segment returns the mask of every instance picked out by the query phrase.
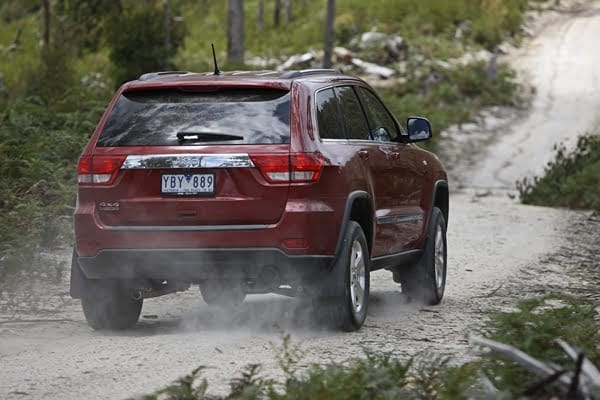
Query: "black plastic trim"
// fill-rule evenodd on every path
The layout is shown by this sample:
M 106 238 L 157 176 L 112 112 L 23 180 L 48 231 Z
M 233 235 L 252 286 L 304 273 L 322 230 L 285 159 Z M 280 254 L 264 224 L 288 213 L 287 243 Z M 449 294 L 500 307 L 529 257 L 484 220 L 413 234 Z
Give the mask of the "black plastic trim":
M 418 261 L 422 254 L 423 250 L 419 249 L 415 250 L 410 250 L 394 254 L 377 257 L 371 260 L 371 270 L 383 269 L 384 268 L 391 269 L 405 265 L 410 265 Z
M 107 249 L 99 251 L 97 255 L 92 257 L 78 256 L 78 261 L 82 271 L 87 279 L 134 279 L 138 278 L 157 279 L 174 279 L 188 281 L 216 278 L 241 278 L 250 279 L 259 277 L 265 267 L 274 268 L 280 276 L 311 276 L 321 271 L 328 271 L 333 260 L 333 256 L 317 255 L 289 255 L 276 248 L 215 248 L 193 249 Z
M 447 191 L 449 188 L 449 186 L 447 181 L 443 180 L 437 180 L 434 184 L 432 195 L 431 205 L 430 210 L 432 210 L 435 205 L 435 203 L 437 192 L 440 187 L 444 187 Z M 448 224 L 449 214 L 449 206 L 447 212 L 444 216 L 446 224 L 447 225 Z M 431 214 L 431 212 L 430 212 L 428 217 L 427 224 L 429 223 L 429 219 Z M 427 226 L 429 225 L 424 225 Z
M 353 202 L 357 199 L 364 198 L 368 200 L 372 204 L 371 197 L 366 191 L 358 190 L 350 193 L 346 201 L 342 222 L 335 250 L 335 257 L 338 257 L 342 247 L 344 238 L 344 233 L 347 228 L 350 218 Z M 373 236 L 375 233 L 373 231 Z

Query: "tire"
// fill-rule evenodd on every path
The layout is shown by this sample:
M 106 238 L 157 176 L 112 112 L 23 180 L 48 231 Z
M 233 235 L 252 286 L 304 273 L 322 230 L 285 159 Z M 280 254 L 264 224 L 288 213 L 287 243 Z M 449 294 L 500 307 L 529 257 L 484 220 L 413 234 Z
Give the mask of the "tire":
M 333 266 L 331 278 L 322 290 L 321 296 L 314 302 L 313 306 L 320 322 L 327 324 L 335 328 L 347 331 L 355 331 L 361 328 L 367 315 L 370 286 L 370 255 L 365 235 L 359 224 L 350 220 L 345 232 L 341 251 Z
M 213 305 L 223 307 L 235 307 L 241 304 L 247 296 L 241 281 L 217 280 L 208 280 L 200 283 L 199 286 L 204 301 L 209 305 Z
M 436 305 L 440 303 L 443 297 L 446 285 L 447 263 L 446 223 L 443 214 L 439 208 L 434 207 L 432 211 L 428 228 L 425 247 L 421 258 L 418 263 L 412 266 L 410 270 L 403 274 L 401 278 L 402 290 L 408 297 L 410 301 L 415 301 L 431 305 Z
M 143 303 L 143 299 L 134 300 L 128 290 L 120 286 L 117 281 L 87 280 L 88 290 L 81 297 L 83 312 L 88 323 L 94 330 L 121 330 L 134 327 L 139 318 Z

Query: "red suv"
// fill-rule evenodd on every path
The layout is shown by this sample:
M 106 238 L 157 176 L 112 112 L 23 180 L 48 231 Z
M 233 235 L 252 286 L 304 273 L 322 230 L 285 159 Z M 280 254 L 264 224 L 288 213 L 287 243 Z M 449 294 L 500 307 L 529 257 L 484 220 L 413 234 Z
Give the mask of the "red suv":
M 361 328 L 367 314 L 370 271 L 386 268 L 409 296 L 434 305 L 442 300 L 446 277 L 446 223 L 448 219 L 448 187 L 446 174 L 437 157 L 412 143 L 431 138 L 430 122 L 423 118 L 408 118 L 406 134 L 370 86 L 362 80 L 330 70 L 240 72 L 217 74 L 163 72 L 146 74 L 120 87 L 81 155 L 78 166 L 78 194 L 74 222 L 76 242 L 71 273 L 71 296 L 81 299 L 86 320 L 94 329 L 122 329 L 136 325 L 144 299 L 184 290 L 197 283 L 206 303 L 231 306 L 241 303 L 247 294 L 271 292 L 312 298 L 315 313 L 334 326 L 349 330 Z

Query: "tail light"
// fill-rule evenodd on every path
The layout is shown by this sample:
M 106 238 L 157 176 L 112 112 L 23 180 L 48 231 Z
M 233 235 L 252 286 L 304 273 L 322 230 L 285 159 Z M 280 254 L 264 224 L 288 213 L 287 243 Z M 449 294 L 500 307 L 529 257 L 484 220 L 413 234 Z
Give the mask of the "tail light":
M 126 156 L 93 156 L 85 155 L 80 158 L 78 165 L 78 182 L 84 184 L 99 184 L 108 185 L 113 182 Z
M 294 153 L 290 154 L 259 154 L 250 156 L 253 162 L 266 180 L 270 183 L 311 183 L 319 180 L 324 164 L 323 158 L 319 155 L 315 153 Z
M 291 170 L 291 182 L 317 182 L 320 176 L 324 165 L 323 159 L 318 154 L 300 153 L 298 154 L 290 154 Z

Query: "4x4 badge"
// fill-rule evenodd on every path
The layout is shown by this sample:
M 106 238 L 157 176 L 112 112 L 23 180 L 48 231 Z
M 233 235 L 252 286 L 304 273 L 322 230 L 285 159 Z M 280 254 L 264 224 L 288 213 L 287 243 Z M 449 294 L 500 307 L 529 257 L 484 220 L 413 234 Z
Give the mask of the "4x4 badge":
M 120 210 L 120 206 L 119 202 L 100 202 L 96 205 L 98 205 L 98 209 L 101 211 L 118 211 Z

